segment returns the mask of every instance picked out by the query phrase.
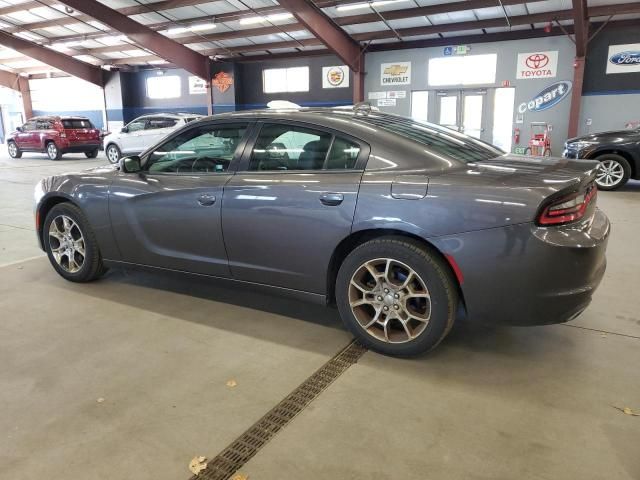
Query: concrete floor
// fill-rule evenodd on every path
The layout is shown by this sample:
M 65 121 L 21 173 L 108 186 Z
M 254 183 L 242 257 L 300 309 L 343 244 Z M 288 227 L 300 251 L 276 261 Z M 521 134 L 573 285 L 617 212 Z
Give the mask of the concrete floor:
M 351 340 L 341 326 L 336 311 L 248 292 L 225 289 L 200 281 L 138 273 L 112 272 L 99 282 L 86 285 L 69 284 L 56 275 L 35 244 L 31 209 L 33 184 L 42 176 L 103 163 L 105 158 L 90 161 L 75 155 L 53 163 L 40 156 L 11 161 L 2 153 L 0 165 L 0 478 L 39 479 L 187 479 L 189 459 L 197 455 L 214 456 Z M 608 272 L 590 308 L 571 324 L 545 327 L 493 329 L 460 322 L 437 351 L 419 360 L 400 360 L 367 353 L 240 470 L 251 479 L 372 479 L 640 479 L 640 418 L 623 414 L 611 405 L 640 409 L 640 315 L 637 308 L 640 265 L 637 244 L 640 233 L 640 183 L 635 182 L 619 192 L 599 194 L 599 203 L 613 221 Z M 225 386 L 229 378 L 238 381 L 235 389 Z

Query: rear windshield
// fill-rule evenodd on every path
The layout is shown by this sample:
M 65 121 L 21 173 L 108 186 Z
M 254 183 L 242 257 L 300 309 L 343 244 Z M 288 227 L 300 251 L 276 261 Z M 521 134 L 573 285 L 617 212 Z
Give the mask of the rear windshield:
M 428 147 L 430 152 L 467 163 L 488 160 L 503 155 L 505 152 L 496 147 L 466 135 L 461 134 L 453 130 L 433 124 L 413 120 L 409 118 L 392 115 L 371 114 L 354 117 L 357 120 L 391 132 L 420 143 Z
M 90 129 L 94 128 L 91 122 L 87 119 L 63 119 L 62 122 L 64 129 Z

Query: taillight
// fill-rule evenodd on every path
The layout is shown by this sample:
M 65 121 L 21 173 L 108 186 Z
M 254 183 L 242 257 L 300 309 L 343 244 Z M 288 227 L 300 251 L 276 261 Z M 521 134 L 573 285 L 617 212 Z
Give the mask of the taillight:
M 556 225 L 570 223 L 581 219 L 584 215 L 590 203 L 595 200 L 597 193 L 597 188 L 592 185 L 585 191 L 578 193 L 559 199 L 548 205 L 544 209 L 537 219 L 537 223 L 541 225 Z

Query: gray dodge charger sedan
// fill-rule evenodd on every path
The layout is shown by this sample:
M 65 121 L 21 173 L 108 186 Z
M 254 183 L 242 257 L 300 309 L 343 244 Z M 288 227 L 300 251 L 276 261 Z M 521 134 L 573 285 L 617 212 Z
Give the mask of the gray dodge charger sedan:
M 460 307 L 471 321 L 521 325 L 536 325 L 570 321 L 586 308 L 604 273 L 609 220 L 596 206 L 596 162 L 512 156 L 478 140 L 441 127 L 356 106 L 352 109 L 289 109 L 239 112 L 208 117 L 184 126 L 141 155 L 122 159 L 119 165 L 43 179 L 36 187 L 36 225 L 39 241 L 57 272 L 69 281 L 84 282 L 98 278 L 109 267 L 142 267 L 195 274 L 282 293 L 324 304 L 335 303 L 346 326 L 365 345 L 381 353 L 404 356 L 415 355 L 435 347 L 450 330 Z

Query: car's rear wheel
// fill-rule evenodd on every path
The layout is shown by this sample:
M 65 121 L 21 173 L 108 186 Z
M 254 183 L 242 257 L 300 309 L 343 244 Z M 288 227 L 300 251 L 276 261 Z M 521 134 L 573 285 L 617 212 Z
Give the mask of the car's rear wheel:
M 65 279 L 76 282 L 87 282 L 95 279 L 102 275 L 105 271 L 95 236 L 81 210 L 73 204 L 67 203 L 60 203 L 52 208 L 46 218 L 43 227 L 43 243 L 50 261 L 56 271 Z
M 631 168 L 627 160 L 622 156 L 615 154 L 605 154 L 596 158 L 600 163 L 599 169 L 596 178 L 596 183 L 599 189 L 604 190 L 615 190 L 626 184 L 631 174 Z
M 436 254 L 429 251 L 417 242 L 400 237 L 386 237 L 364 243 L 352 251 L 341 265 L 336 282 L 336 300 L 342 318 L 349 330 L 366 346 L 380 353 L 398 356 L 414 356 L 429 351 L 440 343 L 452 327 L 458 302 L 458 293 L 455 281 L 446 263 Z
M 61 158 L 62 154 L 54 142 L 48 142 L 46 145 L 46 152 L 50 160 L 58 160 Z
M 85 156 L 88 158 L 96 158 L 98 155 L 98 149 L 93 150 L 88 152 L 85 152 Z
M 117 145 L 113 144 L 109 144 L 105 152 L 106 156 L 110 163 L 115 164 L 120 160 L 121 156 L 121 152 Z
M 21 158 L 22 154 L 21 150 L 18 147 L 13 141 L 9 141 L 7 146 L 8 152 L 11 158 Z

